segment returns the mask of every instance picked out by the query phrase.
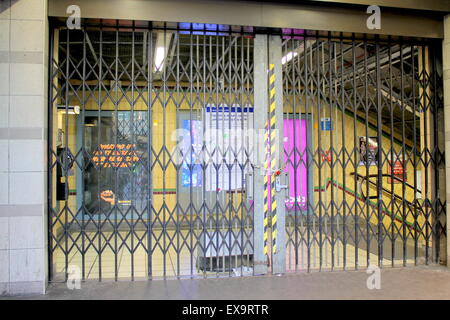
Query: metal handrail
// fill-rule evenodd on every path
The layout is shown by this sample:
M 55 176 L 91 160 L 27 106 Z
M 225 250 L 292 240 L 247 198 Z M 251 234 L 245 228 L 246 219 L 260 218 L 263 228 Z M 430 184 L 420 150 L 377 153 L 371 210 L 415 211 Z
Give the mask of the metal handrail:
M 379 176 L 375 174 L 369 175 L 362 175 L 358 173 L 352 171 L 351 175 L 356 175 L 358 179 L 365 180 L 366 180 L 372 185 L 376 187 L 377 187 L 377 183 L 369 180 L 369 178 L 373 177 L 377 177 Z M 398 200 L 405 203 L 410 206 L 411 206 L 415 205 L 409 201 L 404 199 L 400 196 L 396 194 L 391 192 L 389 189 L 382 187 L 382 191 L 388 194 L 392 197 L 393 196 Z M 417 189 L 413 186 L 407 183 L 396 177 L 389 174 L 382 174 L 382 177 L 390 177 L 402 182 L 403 183 L 407 186 L 413 189 L 420 193 L 422 192 L 420 190 L 416 190 Z M 368 198 L 368 195 L 366 195 L 365 198 Z
M 412 185 L 405 181 L 397 177 L 390 174 L 382 174 L 382 177 L 389 177 L 394 179 L 404 184 L 408 187 L 415 190 L 416 188 Z M 367 176 L 367 178 L 378 177 L 378 174 L 364 175 L 354 172 L 350 173 L 350 175 L 354 175 L 356 174 L 358 178 L 366 179 Z M 417 189 L 416 192 L 420 193 L 420 194 L 422 193 L 421 190 Z

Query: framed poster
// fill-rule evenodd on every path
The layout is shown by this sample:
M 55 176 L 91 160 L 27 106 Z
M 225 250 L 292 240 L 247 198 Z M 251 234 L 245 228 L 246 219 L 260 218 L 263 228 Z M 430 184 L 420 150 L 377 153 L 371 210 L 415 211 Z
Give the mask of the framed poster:
M 183 119 L 181 122 L 182 127 L 186 132 L 190 133 L 182 142 L 181 152 L 184 157 L 181 166 L 181 183 L 183 187 L 202 187 L 202 174 L 201 159 L 197 159 L 201 153 L 203 139 L 202 132 L 202 120 L 197 120 Z
M 306 117 L 301 119 L 284 119 L 283 122 L 284 144 L 284 161 L 286 165 L 285 169 L 288 173 L 289 177 L 289 198 L 285 202 L 287 211 L 307 211 L 308 199 L 308 189 L 310 186 L 308 172 L 308 156 L 306 150 L 308 142 L 307 123 Z M 270 190 L 269 192 L 269 204 L 270 202 Z
M 206 149 L 212 156 L 211 160 L 216 165 L 208 165 L 205 171 L 205 186 L 207 191 L 216 192 L 222 190 L 243 190 L 243 182 L 242 175 L 244 171 L 244 166 L 246 162 L 246 154 L 242 150 L 249 149 L 249 143 L 245 141 L 246 137 L 246 130 L 253 128 L 254 111 L 253 106 L 242 107 L 238 105 L 212 105 L 208 104 L 204 109 L 204 124 L 205 128 L 210 134 L 205 136 L 206 144 Z
M 361 136 L 360 138 L 359 136 L 359 155 L 360 159 L 358 165 L 361 166 L 369 165 L 370 166 L 377 166 L 378 164 L 378 137 L 365 137 Z

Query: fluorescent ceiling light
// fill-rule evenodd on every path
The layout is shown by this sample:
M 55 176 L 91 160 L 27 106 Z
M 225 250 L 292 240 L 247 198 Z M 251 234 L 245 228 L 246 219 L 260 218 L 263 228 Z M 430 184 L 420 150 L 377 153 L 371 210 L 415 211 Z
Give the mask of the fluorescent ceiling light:
M 284 64 L 292 60 L 292 59 L 298 55 L 298 53 L 296 52 L 291 52 L 293 51 L 289 52 L 284 56 L 282 57 L 282 61 L 281 59 L 282 64 Z
M 165 57 L 166 51 L 164 46 L 160 47 L 158 47 L 156 48 L 155 59 L 155 71 L 160 71 L 163 69 Z
M 76 115 L 80 114 L 80 106 L 76 105 L 77 106 L 67 106 L 67 109 L 65 105 L 58 105 L 57 108 L 58 112 L 62 114 Z
M 282 57 L 282 61 L 281 59 L 283 65 L 288 62 L 290 61 L 297 56 L 305 51 L 305 46 L 303 41 L 299 46 L 299 47 L 294 50 L 289 52 L 284 56 Z M 306 43 L 306 47 L 308 48 L 312 46 L 315 42 L 315 40 L 307 40 Z
M 157 72 L 162 72 L 164 68 L 164 65 L 168 56 L 169 52 L 170 45 L 172 38 L 172 33 L 168 32 L 158 32 L 155 46 L 154 59 L 154 71 Z

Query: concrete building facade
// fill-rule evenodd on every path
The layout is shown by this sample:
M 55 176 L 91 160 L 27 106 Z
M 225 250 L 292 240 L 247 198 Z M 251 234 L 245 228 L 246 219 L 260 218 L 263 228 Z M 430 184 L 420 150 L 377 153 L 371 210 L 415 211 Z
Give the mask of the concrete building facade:
M 1 1 L 1 26 L 1 93 L 1 168 L 1 246 L 1 293 L 18 294 L 32 292 L 44 292 L 46 285 L 46 211 L 46 162 L 47 111 L 48 31 L 47 1 Z M 32 151 L 32 155 L 26 155 L 25 150 Z

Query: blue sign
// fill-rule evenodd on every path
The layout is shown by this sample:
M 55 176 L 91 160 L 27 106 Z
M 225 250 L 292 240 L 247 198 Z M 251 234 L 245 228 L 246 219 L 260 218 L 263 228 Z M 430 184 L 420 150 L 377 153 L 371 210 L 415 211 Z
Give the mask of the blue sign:
M 333 130 L 331 128 L 332 123 L 331 122 L 331 118 L 321 118 L 321 130 L 324 131 L 329 131 Z

